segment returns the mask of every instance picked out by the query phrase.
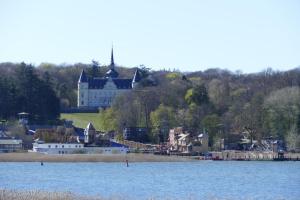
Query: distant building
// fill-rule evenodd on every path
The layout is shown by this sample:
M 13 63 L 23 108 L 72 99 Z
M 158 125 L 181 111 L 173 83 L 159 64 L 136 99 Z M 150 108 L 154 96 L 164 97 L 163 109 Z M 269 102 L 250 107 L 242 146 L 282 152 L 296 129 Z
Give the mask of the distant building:
M 49 154 L 126 154 L 127 152 L 127 148 L 123 146 L 102 147 L 86 147 L 82 144 L 78 143 L 45 143 L 42 141 L 35 141 L 37 142 L 33 143 L 33 147 L 32 152 L 35 152 Z
M 92 124 L 93 123 L 89 123 L 84 131 L 84 137 L 85 135 L 84 142 L 86 144 L 93 143 L 95 140 L 96 134 L 96 130 Z
M 192 136 L 192 134 L 184 130 L 183 127 L 177 127 L 173 129 L 170 129 L 169 134 L 169 149 L 172 151 L 176 151 L 184 153 L 190 153 L 195 152 L 200 153 L 207 152 L 208 150 L 208 134 L 206 133 L 202 133 L 195 136 Z
M 147 131 L 148 129 L 144 127 L 125 127 L 123 130 L 123 137 L 125 140 L 129 140 L 137 142 L 147 142 L 148 138 L 147 135 Z
M 103 108 L 110 107 L 115 97 L 125 92 L 132 90 L 138 83 L 142 79 L 138 68 L 135 72 L 133 78 L 129 79 L 118 78 L 119 75 L 115 68 L 113 53 L 112 49 L 111 56 L 111 62 L 108 70 L 103 78 L 95 77 L 88 77 L 83 69 L 78 82 L 78 108 Z
M 31 152 L 36 152 L 48 154 L 123 154 L 127 153 L 128 146 L 123 145 L 118 143 L 112 140 L 104 134 L 100 132 L 96 131 L 92 123 L 88 123 L 87 127 L 84 129 L 78 128 L 74 128 L 73 134 L 68 136 L 70 138 L 66 141 L 70 141 L 72 142 L 58 143 L 60 142 L 46 143 L 38 138 L 33 144 L 33 148 Z
M 200 134 L 192 141 L 193 146 L 192 147 L 192 151 L 194 152 L 198 152 L 203 153 L 208 152 L 208 134 L 205 132 L 204 132 Z
M 27 125 L 29 120 L 29 113 L 23 112 L 19 113 L 18 112 L 19 122 L 19 123 L 23 125 Z
M 0 132 L 0 153 L 4 153 L 15 152 L 21 150 L 22 150 L 22 140 L 16 139 L 15 139 L 4 134 L 4 132 Z

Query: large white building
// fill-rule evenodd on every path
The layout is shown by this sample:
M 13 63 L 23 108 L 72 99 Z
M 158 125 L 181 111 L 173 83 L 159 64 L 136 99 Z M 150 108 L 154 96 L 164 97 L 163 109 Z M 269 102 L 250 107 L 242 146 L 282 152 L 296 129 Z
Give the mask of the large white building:
M 111 63 L 109 69 L 106 73 L 105 77 L 101 78 L 97 77 L 87 77 L 87 76 L 84 70 L 82 70 L 78 83 L 78 107 L 81 108 L 87 107 L 94 108 L 99 108 L 99 107 L 103 108 L 110 107 L 115 97 L 118 95 L 131 90 L 137 85 L 141 78 L 139 71 L 137 69 L 132 79 L 124 79 L 118 78 L 119 75 L 115 68 L 113 53 L 112 49 L 111 56 Z

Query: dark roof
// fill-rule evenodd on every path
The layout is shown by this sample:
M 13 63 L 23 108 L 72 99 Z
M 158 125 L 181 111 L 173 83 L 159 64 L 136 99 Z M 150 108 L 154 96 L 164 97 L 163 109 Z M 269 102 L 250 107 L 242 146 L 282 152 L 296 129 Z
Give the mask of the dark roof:
M 113 68 L 115 67 L 110 67 L 112 68 L 107 71 L 105 76 L 108 78 L 109 77 L 113 78 L 117 78 L 119 76 L 118 72 Z
M 132 83 L 133 82 L 138 82 L 142 79 L 139 69 L 136 69 Z
M 89 90 L 90 89 L 103 89 L 103 88 L 107 81 L 107 79 L 103 78 L 105 79 L 101 78 L 90 78 L 88 81 Z
M 112 79 L 118 89 L 131 89 L 132 87 L 132 79 Z
M 129 146 L 125 145 L 112 141 L 110 141 L 110 146 L 113 147 L 122 147 L 129 148 L 127 147 Z
M 92 123 L 91 122 L 87 125 L 87 129 L 90 130 L 95 130 L 95 129 Z
M 74 127 L 75 132 L 75 136 L 78 136 L 80 140 L 83 140 L 85 136 L 84 135 L 84 129 L 82 128 Z
M 89 89 L 103 89 L 108 80 L 107 78 L 89 78 L 88 82 L 89 84 Z M 132 87 L 132 79 L 112 79 L 118 90 L 119 89 L 131 89 Z
M 80 77 L 78 81 L 79 82 L 88 82 L 88 79 L 86 75 L 84 70 L 82 70 Z

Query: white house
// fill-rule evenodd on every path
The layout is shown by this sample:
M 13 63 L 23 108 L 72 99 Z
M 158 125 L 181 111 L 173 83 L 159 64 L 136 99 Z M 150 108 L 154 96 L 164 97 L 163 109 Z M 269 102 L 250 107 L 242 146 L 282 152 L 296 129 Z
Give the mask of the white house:
M 127 148 L 123 147 L 84 147 L 84 145 L 79 143 L 45 143 L 42 141 L 36 141 L 33 145 L 33 150 L 30 152 L 35 152 L 49 154 L 126 154 L 128 150 Z
M 88 108 L 86 107 L 95 108 L 99 108 L 99 107 L 103 108 L 110 107 L 115 97 L 125 92 L 132 90 L 138 83 L 141 79 L 141 76 L 137 68 L 133 77 L 134 78 L 128 79 L 118 78 L 119 75 L 115 68 L 113 53 L 112 49 L 111 58 L 111 63 L 109 67 L 110 69 L 106 73 L 105 77 L 102 78 L 98 77 L 88 77 L 83 69 L 78 82 L 78 95 L 77 104 L 78 108 Z
M 22 140 L 10 138 L 0 138 L 0 152 L 8 153 L 9 152 L 14 152 L 22 149 Z

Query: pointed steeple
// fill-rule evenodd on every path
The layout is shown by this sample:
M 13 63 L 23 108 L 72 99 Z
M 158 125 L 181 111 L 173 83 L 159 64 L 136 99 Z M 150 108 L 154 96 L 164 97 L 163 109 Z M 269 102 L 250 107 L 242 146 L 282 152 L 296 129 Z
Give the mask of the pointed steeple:
M 118 73 L 115 69 L 115 66 L 113 52 L 113 48 L 112 46 L 111 57 L 111 62 L 109 66 L 109 70 L 106 72 L 106 76 L 104 77 L 109 78 L 117 78 L 119 74 Z
M 84 82 L 88 82 L 88 80 L 84 70 L 82 68 L 82 71 L 80 77 L 78 81 L 79 83 Z
M 114 60 L 113 52 L 113 48 L 112 46 L 111 55 L 111 59 L 110 68 L 114 68 L 115 65 Z

